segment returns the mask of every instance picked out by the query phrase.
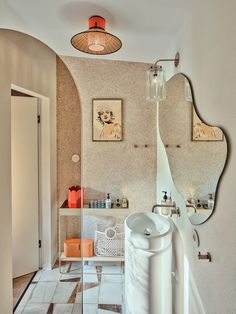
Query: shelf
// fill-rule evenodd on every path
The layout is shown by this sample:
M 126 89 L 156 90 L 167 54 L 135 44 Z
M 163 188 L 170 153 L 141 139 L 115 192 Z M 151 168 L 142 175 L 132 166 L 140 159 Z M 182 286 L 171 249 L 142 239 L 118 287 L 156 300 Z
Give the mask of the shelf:
M 113 208 L 109 209 L 103 208 L 60 208 L 59 211 L 60 216 L 74 216 L 87 215 L 106 216 L 110 216 L 121 215 L 126 216 L 130 214 L 131 212 L 129 208 Z
M 86 257 L 80 258 L 82 257 L 65 257 L 63 252 L 62 254 L 61 252 L 60 260 L 63 261 L 69 261 L 73 262 L 80 261 L 87 261 L 102 262 L 107 261 L 112 262 L 112 261 L 116 262 L 117 261 L 122 262 L 126 259 L 122 256 L 123 257 L 114 257 L 100 256 Z

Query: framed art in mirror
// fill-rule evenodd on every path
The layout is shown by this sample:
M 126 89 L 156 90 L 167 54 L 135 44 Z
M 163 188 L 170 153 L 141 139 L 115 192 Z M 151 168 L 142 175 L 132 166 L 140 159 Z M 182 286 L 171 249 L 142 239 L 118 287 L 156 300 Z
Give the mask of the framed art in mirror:
M 217 127 L 208 126 L 208 125 L 201 121 L 196 112 L 193 106 L 192 115 L 192 141 L 223 141 L 224 137 L 223 132 Z

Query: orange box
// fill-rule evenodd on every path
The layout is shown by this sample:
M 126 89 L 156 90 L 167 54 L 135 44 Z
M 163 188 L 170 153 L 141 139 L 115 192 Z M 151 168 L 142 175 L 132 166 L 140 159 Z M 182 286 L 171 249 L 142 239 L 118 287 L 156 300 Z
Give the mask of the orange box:
M 94 241 L 91 239 L 87 239 L 74 238 L 70 239 L 66 239 L 64 242 L 64 253 L 65 257 L 92 257 L 94 254 Z

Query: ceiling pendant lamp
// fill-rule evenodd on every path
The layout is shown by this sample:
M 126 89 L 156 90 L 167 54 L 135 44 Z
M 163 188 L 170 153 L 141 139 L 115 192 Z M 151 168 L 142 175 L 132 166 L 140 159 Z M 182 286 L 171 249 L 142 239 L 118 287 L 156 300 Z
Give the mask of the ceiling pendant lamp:
M 121 40 L 117 37 L 105 31 L 105 26 L 106 22 L 104 18 L 100 16 L 94 15 L 89 18 L 89 29 L 83 32 L 78 33 L 71 38 L 71 43 L 74 48 L 85 53 L 97 55 L 104 55 L 113 53 L 117 51 L 121 48 L 122 44 Z

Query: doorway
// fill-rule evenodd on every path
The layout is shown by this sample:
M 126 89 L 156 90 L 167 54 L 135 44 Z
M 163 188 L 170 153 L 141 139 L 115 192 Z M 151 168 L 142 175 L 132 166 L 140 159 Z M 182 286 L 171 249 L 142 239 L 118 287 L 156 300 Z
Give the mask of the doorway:
M 39 224 L 40 220 L 39 209 L 39 122 L 38 118 L 39 114 L 39 105 L 38 98 L 34 97 L 12 90 L 11 103 L 11 138 L 12 160 L 12 238 L 13 244 L 12 248 L 13 258 L 13 289 L 15 281 L 17 288 L 13 292 L 15 305 L 27 287 L 34 274 L 39 268 L 39 246 L 40 242 L 39 237 Z

